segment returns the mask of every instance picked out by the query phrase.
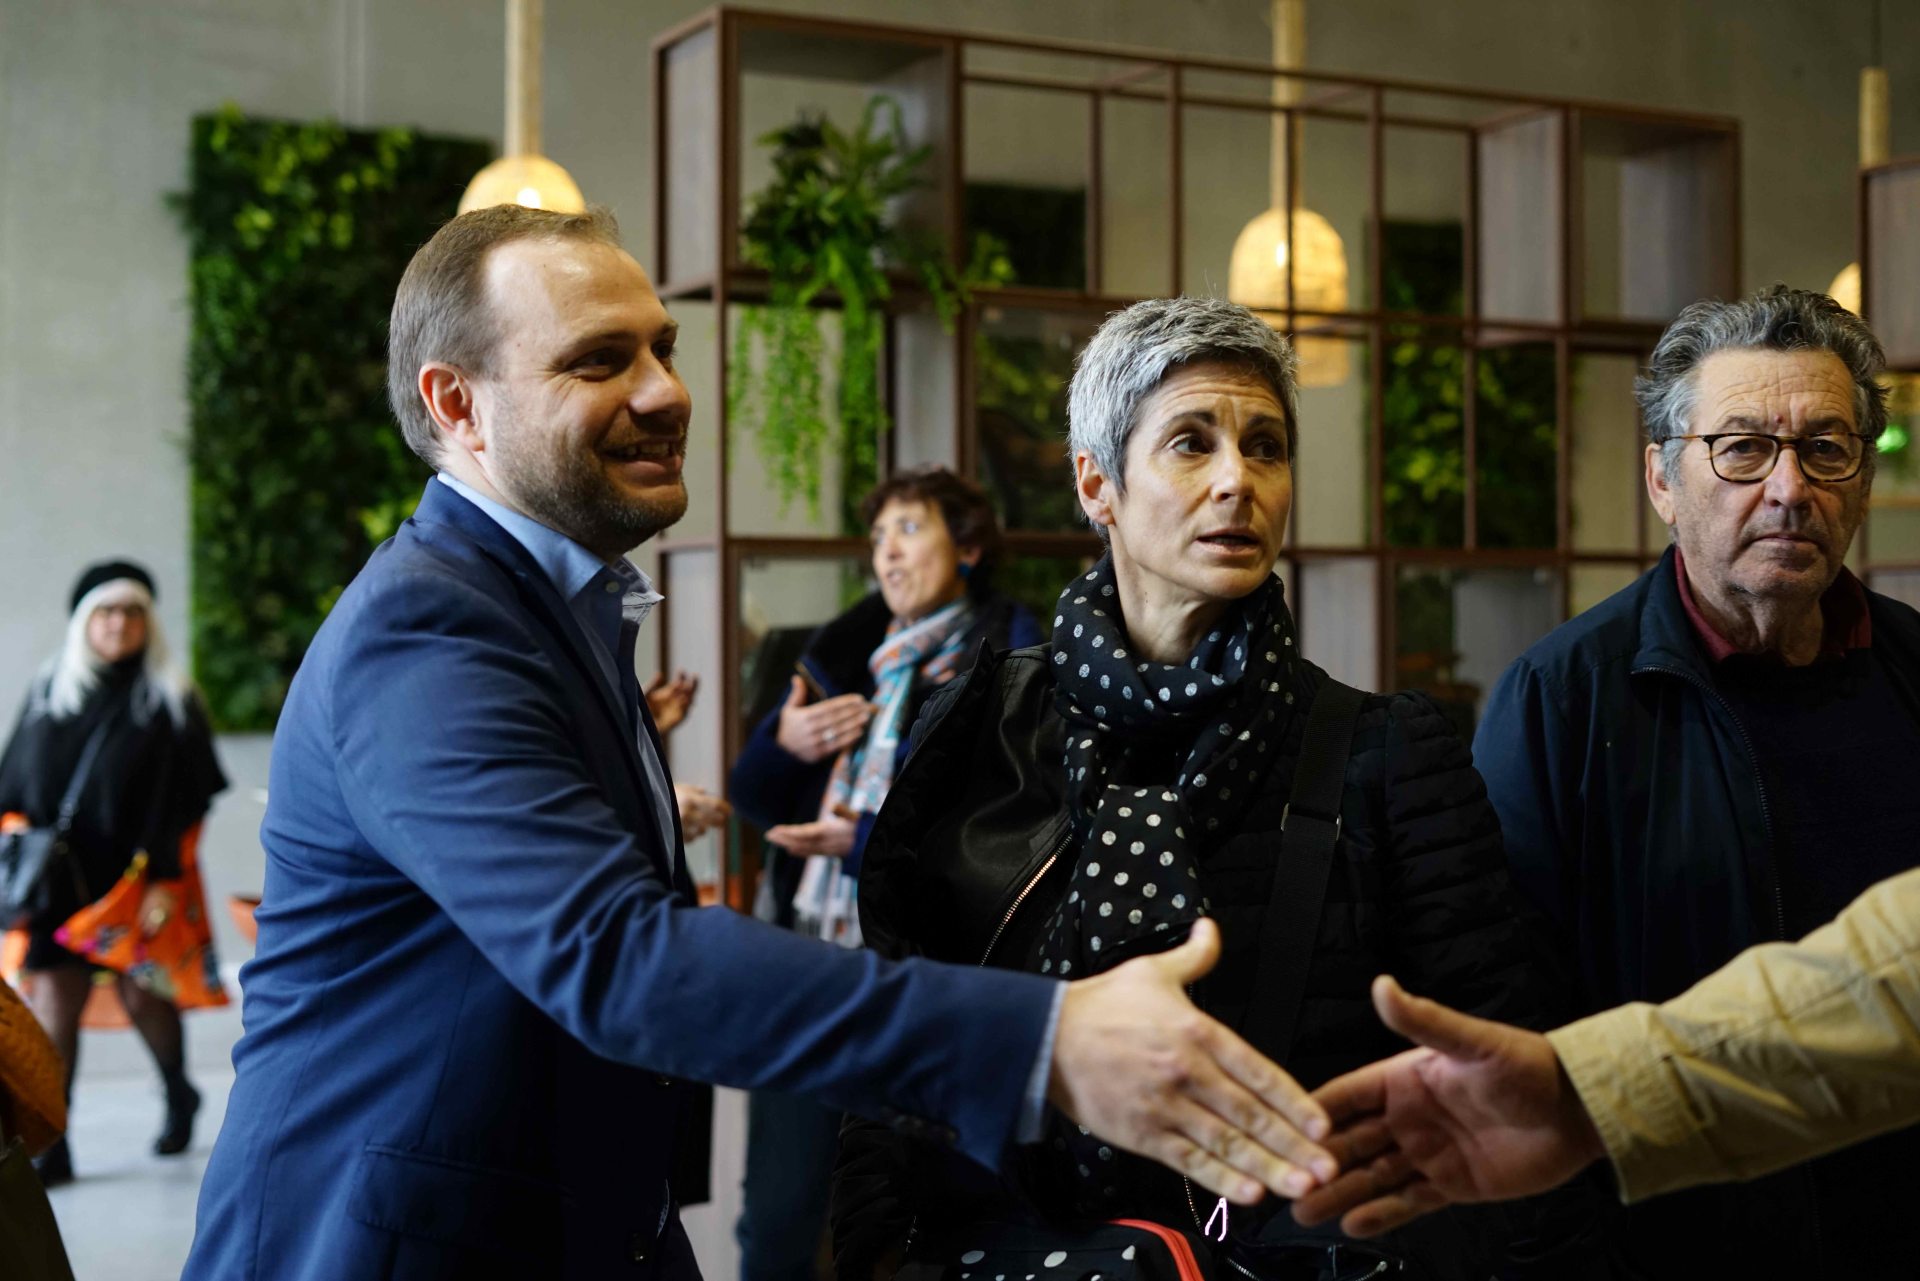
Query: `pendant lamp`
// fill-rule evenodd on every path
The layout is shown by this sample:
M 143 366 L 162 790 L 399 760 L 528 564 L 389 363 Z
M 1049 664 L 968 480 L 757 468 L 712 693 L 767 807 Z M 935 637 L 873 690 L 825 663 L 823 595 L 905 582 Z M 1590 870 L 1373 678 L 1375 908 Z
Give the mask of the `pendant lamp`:
M 582 212 L 586 207 L 581 191 L 564 169 L 541 153 L 541 68 L 542 0 L 507 0 L 507 42 L 505 155 L 486 166 L 472 180 L 459 203 L 459 213 L 506 203 L 561 212 Z
M 1890 157 L 1890 103 L 1888 79 L 1884 66 L 1872 65 L 1862 69 L 1860 76 L 1858 129 L 1859 133 L 1859 163 L 1862 168 L 1883 163 Z M 1848 310 L 1860 314 L 1862 302 L 1862 287 L 1860 265 L 1856 260 L 1840 270 L 1826 292 Z M 1879 6 L 1876 2 L 1873 9 L 1872 55 L 1875 65 L 1881 62 Z
M 1288 270 L 1291 266 L 1294 310 L 1337 312 L 1348 308 L 1348 268 L 1344 244 L 1326 217 L 1289 201 L 1287 138 L 1292 116 L 1276 112 L 1272 132 L 1270 207 L 1250 221 L 1237 236 L 1229 263 L 1228 294 L 1230 300 L 1253 309 L 1276 328 L 1286 324 Z M 1347 380 L 1351 368 L 1347 342 L 1338 338 L 1299 336 L 1293 343 L 1301 361 L 1300 384 L 1308 387 L 1339 385 Z M 1305 64 L 1305 0 L 1273 0 L 1273 58 L 1277 66 L 1297 67 Z M 1291 104 L 1298 96 L 1292 81 L 1276 80 L 1273 93 L 1276 104 Z M 1302 152 L 1296 131 L 1293 158 L 1298 163 Z

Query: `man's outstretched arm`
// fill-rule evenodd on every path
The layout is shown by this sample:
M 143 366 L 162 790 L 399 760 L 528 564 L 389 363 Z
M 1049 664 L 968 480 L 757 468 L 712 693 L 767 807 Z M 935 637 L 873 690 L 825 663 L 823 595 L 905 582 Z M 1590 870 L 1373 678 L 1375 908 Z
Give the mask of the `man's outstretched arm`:
M 1054 1104 L 1111 1143 L 1170 1165 L 1222 1196 L 1249 1203 L 1266 1190 L 1293 1196 L 1316 1164 L 1332 1175 L 1331 1157 L 1307 1136 L 1327 1129 L 1325 1113 L 1283 1072 L 1192 1006 L 1182 990 L 1218 957 L 1218 931 L 1203 924 L 1185 946 L 1066 986 L 1037 975 L 882 958 L 809 940 L 724 909 L 699 909 L 674 897 L 662 859 L 650 857 L 579 757 L 575 714 L 523 616 L 479 588 L 423 574 L 388 580 L 351 607 L 363 610 L 335 665 L 326 708 L 341 796 L 370 849 L 428 895 L 508 983 L 597 1055 L 686 1079 L 798 1093 L 946 1139 L 984 1165 L 1003 1159 L 1030 1082 L 1044 1077 Z M 1041 1063 L 1049 1014 L 1059 1000 L 1050 1058 Z
M 1405 994 L 1389 978 L 1376 981 L 1374 996 L 1383 1020 L 1421 1047 L 1330 1082 L 1315 1093 L 1340 1128 L 1329 1144 L 1347 1172 L 1296 1204 L 1296 1218 L 1317 1223 L 1338 1215 L 1349 1233 L 1372 1236 L 1448 1203 L 1505 1199 L 1546 1191 L 1604 1154 L 1628 1202 L 1704 1182 L 1750 1178 L 1920 1120 L 1920 873 L 1919 869 L 1878 884 L 1801 943 L 1756 946 L 1664 1006 L 1624 1005 L 1542 1036 L 1472 1018 Z

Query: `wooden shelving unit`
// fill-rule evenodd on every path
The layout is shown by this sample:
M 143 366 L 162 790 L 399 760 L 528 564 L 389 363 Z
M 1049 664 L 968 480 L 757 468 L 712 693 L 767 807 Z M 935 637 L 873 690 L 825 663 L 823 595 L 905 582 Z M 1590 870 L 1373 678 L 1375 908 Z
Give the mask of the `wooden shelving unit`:
M 693 500 L 710 532 L 663 544 L 664 662 L 700 671 L 707 696 L 671 745 L 676 771 L 700 781 L 721 778 L 743 741 L 743 589 L 803 566 L 864 560 L 862 539 L 766 533 L 759 511 L 741 511 L 730 474 L 739 448 L 724 423 L 732 311 L 765 298 L 765 278 L 741 262 L 739 229 L 754 155 L 755 113 L 809 91 L 844 105 L 883 92 L 899 102 L 911 138 L 932 148 L 931 183 L 899 215 L 964 254 L 969 184 L 983 161 L 978 139 L 1029 136 L 1055 150 L 1075 138 L 1080 163 L 1056 165 L 1051 185 L 1081 192 L 1086 207 L 1078 288 L 1019 286 L 981 292 L 948 334 L 914 290 L 902 287 L 890 315 L 883 381 L 897 429 L 882 445 L 883 462 L 942 461 L 983 479 L 1010 515 L 1009 555 L 1072 562 L 1097 554 L 1093 537 L 1064 520 L 1025 519 L 1051 482 L 1066 491 L 1065 448 L 1012 450 L 981 425 L 976 342 L 1082 343 L 1104 315 L 1140 297 L 1180 291 L 1223 294 L 1232 235 L 1265 205 L 1269 136 L 1284 124 L 1289 191 L 1334 218 L 1351 263 L 1350 310 L 1308 311 L 1289 294 L 1280 319 L 1288 332 L 1351 344 L 1349 385 L 1305 394 L 1287 574 L 1307 653 L 1362 682 L 1471 687 L 1402 650 L 1419 593 L 1491 591 L 1487 607 L 1551 624 L 1639 572 L 1665 545 L 1640 496 L 1638 424 L 1621 389 L 1674 310 L 1700 296 L 1732 296 L 1739 287 L 1739 127 L 1732 119 L 1069 42 L 813 18 L 721 6 L 663 34 L 653 44 L 655 234 L 649 263 L 669 303 L 711 307 L 714 346 L 697 397 L 703 448 L 715 451 Z M 1456 533 L 1440 546 L 1396 537 L 1387 494 L 1387 365 L 1412 348 L 1448 352 L 1465 480 Z M 1493 466 L 1512 446 L 1483 385 L 1482 366 L 1520 359 L 1553 374 L 1537 428 L 1553 439 L 1534 497 L 1550 512 L 1537 536 L 1514 546 Z M 1417 206 L 1428 223 L 1437 189 L 1458 235 L 1459 276 L 1444 291 L 1458 306 L 1408 309 L 1390 297 L 1394 228 Z M 744 906 L 757 868 L 753 842 L 736 831 L 716 873 L 725 901 Z M 1576 501 L 1592 469 L 1599 498 Z M 837 611 L 838 600 L 820 599 L 817 622 Z

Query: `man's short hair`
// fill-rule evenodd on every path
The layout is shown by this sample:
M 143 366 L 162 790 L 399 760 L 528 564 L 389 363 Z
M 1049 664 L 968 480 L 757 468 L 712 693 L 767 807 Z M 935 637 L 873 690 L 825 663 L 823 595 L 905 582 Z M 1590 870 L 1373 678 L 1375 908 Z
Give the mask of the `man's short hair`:
M 1662 464 L 1670 480 L 1674 476 L 1680 436 L 1688 434 L 1698 392 L 1697 368 L 1708 356 L 1723 350 L 1825 351 L 1842 361 L 1853 383 L 1856 432 L 1876 442 L 1887 425 L 1887 391 L 1877 380 L 1887 365 L 1882 346 L 1864 321 L 1825 294 L 1776 284 L 1733 303 L 1707 299 L 1687 306 L 1666 329 L 1634 385 L 1650 442 L 1662 447 Z M 1870 476 L 1876 454 L 1869 448 L 1865 469 Z
M 982 488 L 943 466 L 930 464 L 901 470 L 876 485 L 861 501 L 861 517 L 870 527 L 888 502 L 896 500 L 925 503 L 938 508 L 956 548 L 960 550 L 977 549 L 981 558 L 968 575 L 968 589 L 977 594 L 986 588 L 1001 555 L 1002 534 L 991 502 Z
M 440 434 L 417 389 L 418 371 L 427 363 L 446 363 L 478 376 L 487 376 L 502 330 L 486 295 L 485 264 L 490 252 L 503 244 L 526 239 L 569 239 L 622 247 L 617 223 L 611 211 L 597 206 L 581 213 L 561 213 L 502 204 L 462 214 L 446 223 L 413 256 L 398 287 L 390 319 L 388 354 L 388 399 L 409 447 L 431 466 L 437 466 L 441 450 Z
M 1241 367 L 1269 384 L 1285 413 L 1288 460 L 1295 457 L 1297 438 L 1297 357 L 1285 339 L 1249 309 L 1223 300 L 1192 297 L 1143 300 L 1109 316 L 1078 357 L 1069 393 L 1069 447 L 1075 453 L 1086 451 L 1119 492 L 1124 492 L 1124 456 L 1143 401 L 1176 369 L 1190 365 L 1217 362 Z

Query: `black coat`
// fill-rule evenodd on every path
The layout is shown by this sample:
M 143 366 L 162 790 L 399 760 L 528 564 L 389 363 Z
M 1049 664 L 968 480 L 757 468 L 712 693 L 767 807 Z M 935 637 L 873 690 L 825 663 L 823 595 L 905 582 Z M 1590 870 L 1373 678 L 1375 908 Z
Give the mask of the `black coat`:
M 1496 821 L 1464 744 L 1425 696 L 1369 695 L 1357 725 L 1342 804 L 1343 838 L 1335 856 L 1293 1045 L 1257 1045 L 1307 1086 L 1406 1048 L 1374 1016 L 1368 986 L 1377 973 L 1393 972 L 1411 989 L 1480 1015 L 1534 1027 L 1551 1026 L 1562 1014 L 1556 979 L 1538 930 L 1509 887 Z M 984 662 L 930 701 L 909 756 L 870 837 L 859 897 L 865 939 L 883 953 L 1016 968 L 1027 963 L 1073 866 L 1059 718 L 1047 650 L 1036 647 Z M 921 1235 L 973 1221 L 1045 1212 L 1044 1178 L 1030 1177 L 1017 1189 L 878 1126 L 851 1120 L 844 1134 L 833 1209 L 837 1261 L 842 1281 L 867 1281 L 875 1261 L 900 1248 L 912 1223 Z M 1251 1002 L 1279 835 L 1305 718 L 1291 716 L 1267 786 L 1237 831 L 1205 853 L 1202 873 L 1225 944 L 1220 966 L 1194 991 L 1199 1004 L 1232 1027 L 1241 1023 Z M 1521 1255 L 1591 1227 L 1600 1209 L 1586 1192 L 1561 1198 L 1549 1224 L 1538 1211 L 1446 1213 L 1405 1232 L 1396 1248 L 1442 1275 L 1485 1276 L 1501 1236 Z M 1189 1213 L 1180 1179 L 1165 1173 L 1150 1204 L 1129 1209 L 1164 1222 L 1185 1223 Z M 1296 667 L 1296 705 L 1304 709 L 1326 676 L 1303 662 Z M 1271 1230 L 1297 1232 L 1283 1216 Z
M 1672 551 L 1630 586 L 1537 642 L 1507 670 L 1492 693 L 1474 746 L 1502 821 L 1515 882 L 1546 914 L 1574 974 L 1578 1012 L 1673 996 L 1752 945 L 1786 936 L 1769 803 L 1752 739 L 1721 693 L 1679 597 Z M 1920 1132 L 1908 1130 L 1739 1187 L 1708 1188 L 1657 1199 L 1627 1211 L 1622 1231 L 1626 1253 L 1653 1276 L 1915 1275 L 1912 1245 L 1893 1219 L 1920 1201 Z M 1871 591 L 1868 595 L 1874 649 L 1906 714 L 1920 716 L 1920 612 Z
M 154 691 L 150 689 L 137 660 L 108 669 L 79 712 L 63 719 L 46 710 L 47 678 L 38 679 L 0 756 L 0 812 L 21 812 L 37 828 L 55 824 L 62 799 L 94 728 L 111 717 L 110 728 L 79 797 L 70 837 L 88 897 L 83 901 L 68 877 L 54 878 L 53 901 L 31 924 L 35 933 L 49 933 L 80 907 L 110 890 L 139 850 L 147 852 L 151 874 L 162 879 L 178 876 L 180 840 L 208 812 L 212 798 L 228 785 L 216 758 L 210 729 L 197 696 L 188 695 L 177 723 Z

